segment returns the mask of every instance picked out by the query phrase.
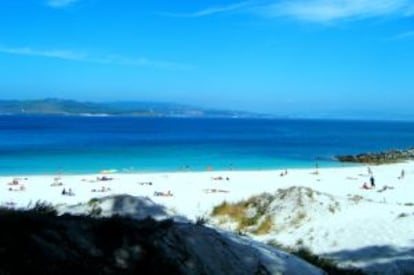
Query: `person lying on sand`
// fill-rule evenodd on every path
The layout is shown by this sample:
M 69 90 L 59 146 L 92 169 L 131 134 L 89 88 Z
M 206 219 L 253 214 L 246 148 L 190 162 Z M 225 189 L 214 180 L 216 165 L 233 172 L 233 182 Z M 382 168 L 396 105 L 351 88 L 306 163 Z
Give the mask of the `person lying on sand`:
M 81 179 L 82 182 L 86 182 L 93 183 L 98 181 L 94 179 L 86 179 L 85 178 Z
M 371 189 L 371 186 L 370 188 L 366 182 L 365 181 L 361 188 L 363 189 L 367 189 L 367 190 Z
M 216 189 L 212 188 L 214 189 L 208 189 L 202 190 L 206 193 L 218 193 L 218 192 L 222 193 L 226 193 L 230 192 L 228 190 Z
M 162 192 L 156 191 L 154 192 L 154 196 L 159 196 L 168 197 L 172 197 L 173 195 L 171 191 L 169 189 L 168 192 L 164 193 L 166 192 Z
M 19 185 L 19 180 L 15 178 L 15 179 L 12 180 L 12 182 L 9 182 L 8 185 Z
M 53 182 L 50 186 L 54 187 L 59 186 L 63 186 L 63 183 L 61 182 Z
M 101 176 L 103 177 L 97 177 L 97 180 L 100 181 L 109 181 L 114 179 L 112 178 L 104 176 Z
M 391 190 L 395 188 L 392 186 L 388 186 L 386 185 L 384 186 L 379 190 L 376 192 L 383 192 L 387 190 Z
M 225 177 L 219 176 L 215 177 L 212 177 L 212 180 L 224 180 L 224 178 L 227 182 L 228 181 L 231 179 L 229 177 L 223 178 Z
M 140 185 L 150 185 L 151 187 L 152 183 L 153 182 L 139 182 Z
M 24 185 L 20 185 L 20 186 L 15 188 L 9 187 L 9 189 L 7 190 L 12 191 L 25 191 L 26 189 Z
M 90 191 L 95 192 L 107 192 L 111 190 L 110 188 L 103 186 L 99 189 L 93 189 Z

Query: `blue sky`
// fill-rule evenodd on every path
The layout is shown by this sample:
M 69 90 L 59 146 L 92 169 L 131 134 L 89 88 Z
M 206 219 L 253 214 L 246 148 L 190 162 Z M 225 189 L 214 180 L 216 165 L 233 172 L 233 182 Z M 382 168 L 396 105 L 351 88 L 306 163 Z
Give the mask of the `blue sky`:
M 319 116 L 328 115 L 364 115 L 371 114 L 414 116 L 414 110 L 411 106 L 414 99 L 414 0 L 310 0 L 180 1 L 48 0 L 0 1 L 0 90 L 2 99 L 20 99 L 53 97 L 99 101 L 127 100 L 164 101 L 228 109 L 237 109 L 285 115 Z

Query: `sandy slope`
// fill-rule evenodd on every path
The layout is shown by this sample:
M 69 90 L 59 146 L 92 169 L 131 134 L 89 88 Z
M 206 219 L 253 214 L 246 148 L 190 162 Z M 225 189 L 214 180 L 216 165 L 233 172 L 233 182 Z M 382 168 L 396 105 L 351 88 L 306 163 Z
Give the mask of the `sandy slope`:
M 115 179 L 108 181 L 95 181 L 100 175 L 63 175 L 61 179 L 63 186 L 51 187 L 55 176 L 20 176 L 19 185 L 15 186 L 8 185 L 14 177 L 0 177 L 0 202 L 4 205 L 26 206 L 31 202 L 43 200 L 56 204 L 75 204 L 88 201 L 94 197 L 101 197 L 114 194 L 129 194 L 135 196 L 147 196 L 157 203 L 165 205 L 171 213 L 178 213 L 190 219 L 209 214 L 213 206 L 225 200 L 233 202 L 264 192 L 274 193 L 279 189 L 283 189 L 295 186 L 307 187 L 324 194 L 320 196 L 320 200 L 334 200 L 340 204 L 340 209 L 330 216 L 319 209 L 313 210 L 311 203 L 306 205 L 307 215 L 311 219 L 299 227 L 259 237 L 259 239 L 275 239 L 283 244 L 292 245 L 302 243 L 316 252 L 337 258 L 342 263 L 363 267 L 370 271 L 381 271 L 392 273 L 402 270 L 414 271 L 414 205 L 414 162 L 371 167 L 376 183 L 376 190 L 367 190 L 360 188 L 365 181 L 369 184 L 368 167 L 327 168 L 319 170 L 317 175 L 313 169 L 303 169 L 289 170 L 286 176 L 280 177 L 280 171 L 238 171 L 216 172 L 191 172 L 144 174 L 117 174 L 105 175 Z M 75 196 L 62 196 L 61 192 L 63 188 L 74 190 Z M 154 196 L 154 192 L 169 192 L 174 196 Z M 92 189 L 99 189 L 103 186 L 111 189 L 107 192 L 92 192 Z M 9 187 L 18 189 L 23 184 L 26 191 L 8 191 Z M 405 172 L 405 178 L 398 179 L 403 168 Z M 385 186 L 392 187 L 382 192 L 377 192 Z M 363 200 L 350 200 L 356 196 L 361 196 Z M 295 204 L 285 211 L 293 211 Z M 274 215 L 284 215 L 280 212 Z

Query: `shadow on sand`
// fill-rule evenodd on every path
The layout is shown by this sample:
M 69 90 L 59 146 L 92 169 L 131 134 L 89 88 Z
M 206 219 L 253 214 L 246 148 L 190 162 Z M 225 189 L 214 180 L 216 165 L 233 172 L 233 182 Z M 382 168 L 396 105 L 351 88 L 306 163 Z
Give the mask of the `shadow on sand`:
M 376 246 L 370 246 L 354 250 L 343 250 L 332 253 L 322 255 L 334 259 L 341 263 L 349 264 L 360 268 L 364 271 L 371 274 L 414 274 L 414 240 L 412 240 L 413 246 L 411 247 Z
M 141 220 L 150 217 L 156 220 L 161 220 L 171 218 L 178 221 L 189 221 L 186 217 L 178 215 L 167 210 L 165 206 L 154 202 L 147 197 L 136 197 L 129 195 L 117 195 L 115 196 L 107 197 L 103 199 L 113 199 L 113 205 L 111 210 L 113 214 L 118 215 L 128 216 L 132 218 Z

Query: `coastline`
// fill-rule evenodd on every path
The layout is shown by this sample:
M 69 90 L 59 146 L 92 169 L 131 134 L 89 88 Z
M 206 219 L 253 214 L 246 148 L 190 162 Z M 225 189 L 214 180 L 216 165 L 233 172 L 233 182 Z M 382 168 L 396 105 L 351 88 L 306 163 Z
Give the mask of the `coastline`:
M 96 173 L 74 174 L 52 174 L 32 175 L 28 174 L 1 176 L 0 186 L 2 186 L 3 191 L 0 197 L 0 203 L 9 198 L 15 201 L 18 206 L 23 207 L 32 201 L 42 200 L 53 203 L 72 203 L 85 202 L 91 198 L 117 194 L 129 194 L 137 196 L 147 196 L 158 202 L 158 198 L 153 198 L 153 191 L 171 190 L 176 195 L 169 201 L 162 201 L 174 206 L 170 201 L 179 201 L 177 197 L 195 203 L 196 198 L 192 196 L 186 196 L 187 192 L 201 193 L 204 188 L 228 188 L 229 193 L 217 197 L 233 201 L 264 192 L 273 192 L 278 189 L 293 186 L 304 186 L 314 188 L 319 191 L 337 195 L 343 195 L 347 192 L 361 193 L 360 187 L 363 183 L 368 181 L 367 165 L 361 164 L 351 166 L 318 168 L 319 174 L 315 175 L 315 168 L 287 168 L 288 175 L 284 177 L 279 176 L 286 169 L 252 170 L 226 170 L 204 171 L 143 172 L 137 173 Z M 402 169 L 406 169 L 407 177 L 414 173 L 414 162 L 410 161 L 393 164 L 387 164 L 375 166 L 370 166 L 374 173 L 378 186 L 389 184 L 398 184 L 399 180 L 397 178 Z M 8 191 L 9 185 L 15 178 L 26 187 L 24 191 Z M 59 193 L 64 187 L 73 189 L 77 195 L 71 198 L 63 197 Z M 112 189 L 108 192 L 94 193 L 90 191 L 105 184 Z M 151 182 L 153 186 L 141 187 L 140 182 Z M 58 178 L 62 185 L 53 187 L 54 179 Z M 113 178 L 107 181 L 96 181 L 100 177 Z M 214 180 L 220 176 L 223 180 Z M 214 199 L 215 203 L 220 201 Z M 331 184 L 335 184 L 334 189 Z M 197 216 L 193 214 L 191 218 Z M 409 197 L 407 193 L 407 201 Z
M 146 168 L 120 168 L 115 165 L 110 165 L 105 168 L 101 167 L 86 168 L 82 171 L 76 170 L 68 170 L 63 168 L 57 169 L 50 169 L 45 171 L 20 169 L 11 169 L 16 171 L 11 172 L 5 168 L 0 168 L 0 177 L 19 177 L 23 176 L 27 177 L 40 176 L 53 176 L 62 175 L 71 176 L 82 175 L 84 176 L 102 174 L 100 173 L 107 170 L 114 171 L 113 174 L 124 174 L 128 175 L 175 173 L 185 173 L 192 172 L 196 173 L 200 172 L 244 172 L 267 171 L 271 171 L 289 169 L 299 170 L 306 169 L 313 169 L 316 164 L 323 169 L 328 168 L 340 168 L 355 167 L 367 165 L 362 163 L 342 162 L 333 159 L 331 160 L 317 160 L 313 161 L 299 160 L 296 161 L 292 160 L 275 159 L 274 162 L 262 163 L 236 166 L 228 165 L 198 165 L 194 166 L 186 165 L 179 167 L 172 165 L 171 167 L 157 168 L 148 167 Z
M 304 188 L 311 189 L 322 197 L 321 201 L 315 201 L 316 205 L 304 205 L 309 219 L 301 226 L 292 228 L 287 231 L 275 232 L 262 236 L 250 236 L 254 239 L 265 242 L 273 240 L 287 246 L 294 246 L 301 242 L 317 254 L 332 257 L 341 264 L 354 266 L 360 268 L 378 268 L 392 273 L 393 263 L 403 257 L 410 264 L 414 263 L 414 256 L 408 252 L 396 254 L 396 251 L 409 251 L 412 243 L 412 235 L 414 208 L 414 186 L 411 182 L 414 177 L 414 161 L 373 166 L 360 165 L 352 167 L 318 168 L 317 174 L 315 168 L 295 169 L 287 169 L 287 175 L 281 176 L 285 169 L 256 171 L 195 171 L 154 173 L 113 174 L 61 175 L 14 176 L 0 177 L 0 205 L 6 207 L 23 208 L 34 205 L 37 201 L 50 203 L 59 209 L 59 213 L 85 213 L 85 206 L 94 198 L 103 199 L 116 195 L 129 195 L 142 198 L 146 197 L 167 209 L 170 214 L 179 216 L 194 222 L 201 217 L 209 218 L 213 208 L 225 201 L 229 203 L 238 202 L 266 192 L 271 194 L 294 188 Z M 335 213 L 327 217 L 311 210 L 327 201 L 323 197 L 331 199 L 341 205 Z M 363 189 L 362 185 L 369 182 L 368 166 L 374 175 L 376 187 L 370 190 Z M 234 230 L 231 224 L 213 222 L 210 226 L 232 231 Z M 62 195 L 63 187 L 67 192 L 70 188 L 74 196 Z M 20 185 L 24 185 L 24 191 L 8 191 L 8 189 L 19 190 Z M 405 174 L 403 179 L 399 178 L 403 169 Z M 18 185 L 8 185 L 16 179 Z M 288 206 L 292 201 L 284 201 Z M 390 263 L 384 267 L 384 261 Z M 280 226 L 281 220 L 275 223 Z M 370 258 L 364 258 L 368 253 Z M 350 251 L 347 255 L 344 251 Z

